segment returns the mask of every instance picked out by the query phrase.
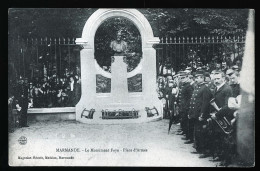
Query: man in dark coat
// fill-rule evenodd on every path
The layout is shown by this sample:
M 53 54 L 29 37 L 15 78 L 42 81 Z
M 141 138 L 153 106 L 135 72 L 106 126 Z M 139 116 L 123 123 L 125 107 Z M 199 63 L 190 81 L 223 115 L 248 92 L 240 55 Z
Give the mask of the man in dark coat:
M 28 83 L 26 78 L 20 78 L 18 86 L 16 88 L 16 99 L 18 100 L 18 104 L 21 108 L 21 112 L 20 110 L 21 115 L 19 123 L 20 123 L 20 127 L 30 127 L 27 124 L 27 118 L 28 102 L 28 87 L 27 83 Z
M 188 129 L 187 134 L 186 136 L 189 141 L 191 141 L 188 143 L 192 143 L 194 140 L 194 122 L 195 122 L 194 118 L 189 118 L 189 112 L 191 104 L 193 94 L 194 90 L 197 86 L 197 82 L 195 80 L 195 72 L 193 72 L 193 77 L 191 79 L 190 85 L 191 85 L 193 89 L 190 102 L 188 112 Z
M 222 72 L 216 72 L 214 76 L 214 83 L 216 87 L 215 89 L 214 96 L 215 102 L 218 107 L 220 110 L 228 107 L 228 101 L 229 97 L 232 97 L 232 91 L 231 87 L 227 84 L 225 82 L 225 74 Z M 213 118 L 217 116 L 215 115 L 218 115 L 219 111 L 218 113 L 214 115 L 214 113 L 212 116 Z
M 203 129 L 203 126 L 206 120 L 209 116 L 210 102 L 209 104 L 211 97 L 212 99 L 212 94 L 211 92 L 204 81 L 205 77 L 204 76 L 204 71 L 197 71 L 195 75 L 195 79 L 197 83 L 197 84 L 193 92 L 192 97 L 190 102 L 190 106 L 188 118 L 190 119 L 192 125 L 193 123 L 194 125 L 194 146 L 198 154 L 199 153 L 204 153 L 206 152 L 207 140 L 205 137 L 205 133 Z
M 228 106 L 228 100 L 231 96 L 232 98 L 232 90 L 230 86 L 226 83 L 225 82 L 225 75 L 223 72 L 219 71 L 214 73 L 214 83 L 216 87 L 214 94 L 214 100 L 218 108 L 219 112 L 210 116 L 214 119 L 215 119 L 218 117 L 220 117 L 220 113 L 222 116 L 225 110 Z M 214 155 L 215 158 L 216 156 L 216 155 L 221 158 L 222 158 L 223 154 L 225 149 L 223 149 L 224 144 L 224 137 L 225 135 L 219 126 L 214 122 L 212 123 L 214 123 L 212 139 L 213 142 L 212 143 L 211 149 Z
M 188 118 L 188 113 L 190 105 L 190 102 L 194 88 L 193 85 L 191 85 L 192 80 L 190 75 L 187 75 L 186 79 L 183 85 L 182 93 L 182 97 L 180 105 L 181 117 L 181 127 L 183 131 L 186 135 L 186 137 L 181 139 L 186 140 L 191 140 L 188 138 L 190 138 L 188 134 L 188 125 L 189 127 Z M 187 144 L 192 143 L 192 141 L 188 141 L 184 143 Z
M 233 97 L 236 98 L 239 94 L 240 96 L 240 86 L 238 82 L 239 73 L 236 71 L 230 75 L 230 87 L 232 91 L 231 92 L 233 93 L 229 93 L 229 97 Z M 233 114 L 235 110 L 230 109 L 227 104 L 227 101 L 226 104 L 223 106 L 221 108 L 215 115 L 215 117 L 219 118 L 222 117 L 227 117 L 230 122 L 233 117 L 234 119 Z M 227 100 L 229 99 L 224 99 Z
M 187 73 L 185 72 L 180 72 L 180 83 L 181 85 L 180 90 L 178 96 L 178 101 L 179 113 L 181 118 L 181 122 L 180 124 L 182 132 L 181 132 L 176 135 L 182 135 L 187 134 L 188 124 L 187 125 L 188 121 L 187 112 L 188 111 L 190 98 L 193 90 L 193 88 L 190 84 L 190 80 Z M 186 138 L 182 138 L 186 140 L 188 139 Z
M 216 118 L 221 118 L 225 117 L 232 126 L 234 131 L 227 135 L 223 134 L 222 134 L 221 138 L 224 138 L 221 140 L 223 143 L 222 149 L 222 153 L 221 156 L 223 160 L 221 163 L 221 165 L 225 166 L 231 163 L 232 157 L 234 157 L 236 154 L 236 128 L 234 123 L 232 124 L 233 121 L 235 121 L 235 117 L 234 114 L 236 110 L 237 109 L 233 109 L 229 108 L 230 107 L 226 105 L 222 107 L 215 115 Z M 232 95 L 230 96 L 236 98 L 239 94 L 240 96 L 240 87 L 238 81 L 239 73 L 236 71 L 230 75 L 230 86 L 232 90 Z

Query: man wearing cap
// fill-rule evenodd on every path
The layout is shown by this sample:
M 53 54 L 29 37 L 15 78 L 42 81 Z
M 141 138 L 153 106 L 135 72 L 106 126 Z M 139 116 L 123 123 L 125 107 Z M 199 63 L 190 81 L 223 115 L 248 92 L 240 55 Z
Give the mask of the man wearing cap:
M 182 134 L 186 134 L 187 136 L 188 128 L 188 114 L 189 104 L 193 90 L 193 86 L 189 83 L 192 81 L 189 77 L 185 71 L 183 74 L 182 72 L 182 77 L 181 75 L 183 85 L 182 86 L 181 95 L 179 97 L 180 114 L 181 118 L 181 124 Z M 188 140 L 186 136 L 185 140 Z
M 189 116 L 188 118 L 188 128 L 186 136 L 187 140 L 190 140 L 187 142 L 184 143 L 193 143 L 194 137 L 194 121 L 193 119 L 189 119 Z M 192 86 L 193 90 L 191 95 L 192 97 L 193 92 L 197 85 L 197 82 L 195 80 L 195 73 L 192 73 L 192 75 L 189 75 L 190 81 L 191 79 L 190 85 Z M 189 107 L 190 109 L 190 105 L 189 103 Z
M 206 149 L 207 142 L 205 138 L 205 134 L 203 131 L 203 126 L 206 120 L 209 116 L 210 100 L 212 98 L 212 94 L 208 87 L 207 86 L 204 81 L 204 71 L 197 71 L 195 74 L 195 79 L 197 83 L 197 85 L 194 90 L 191 98 L 189 112 L 188 117 L 190 120 L 189 124 L 194 125 L 194 146 L 196 150 L 196 153 L 205 153 L 206 151 L 205 147 Z M 192 134 L 193 130 L 190 130 L 190 137 L 192 137 Z M 189 127 L 192 129 L 192 126 Z

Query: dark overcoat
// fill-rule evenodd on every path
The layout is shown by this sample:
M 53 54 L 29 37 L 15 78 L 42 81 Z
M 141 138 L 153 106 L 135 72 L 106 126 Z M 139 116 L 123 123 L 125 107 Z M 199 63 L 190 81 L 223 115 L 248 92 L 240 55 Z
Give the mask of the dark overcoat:
M 193 87 L 190 83 L 185 83 L 183 86 L 181 95 L 180 100 L 180 111 L 186 113 L 188 112 L 190 104 L 190 102 L 194 88 Z
M 212 94 L 210 90 L 205 83 L 204 81 L 203 83 L 197 84 L 197 85 L 194 90 L 191 98 L 189 110 L 189 114 L 190 118 L 192 118 L 196 119 L 201 116 L 204 118 L 207 118 L 209 114 L 210 104 L 210 100 L 211 100 L 213 95 Z
M 217 105 L 219 108 L 223 108 L 228 106 L 228 101 L 229 97 L 232 97 L 232 91 L 231 87 L 227 84 L 225 84 L 221 87 L 216 91 L 215 91 L 214 95 L 215 101 Z

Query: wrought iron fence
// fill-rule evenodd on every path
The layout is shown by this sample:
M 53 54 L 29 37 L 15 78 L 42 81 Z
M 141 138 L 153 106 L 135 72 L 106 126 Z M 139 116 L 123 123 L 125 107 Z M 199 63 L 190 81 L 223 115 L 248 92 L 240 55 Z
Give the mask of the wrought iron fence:
M 14 70 L 10 76 L 17 78 L 21 75 L 29 78 L 49 76 L 55 73 L 60 77 L 64 75 L 68 72 L 80 72 L 80 56 L 79 54 L 81 47 L 75 44 L 75 38 L 23 38 L 19 37 L 9 37 L 8 48 L 9 51 L 8 55 L 9 63 L 10 68 Z M 157 58 L 157 74 L 161 73 L 162 66 L 166 66 L 167 68 L 171 68 L 175 71 L 179 71 L 187 66 L 196 67 L 196 64 L 199 60 L 203 65 L 208 64 L 214 61 L 228 61 L 233 63 L 237 60 L 242 60 L 244 50 L 245 38 L 244 36 L 223 37 L 215 36 L 207 37 L 164 37 L 160 38 L 160 42 L 154 46 L 156 50 Z
M 40 78 L 43 77 L 47 77 L 55 74 L 61 77 L 73 72 L 79 74 L 80 70 L 80 56 L 79 54 L 81 47 L 75 44 L 75 38 L 22 38 L 18 36 L 16 37 L 9 37 L 8 44 L 8 62 L 10 69 L 9 75 L 9 79 L 16 79 L 22 76 L 32 79 L 36 77 Z
M 156 50 L 157 54 L 157 74 L 161 73 L 164 66 L 167 68 L 171 68 L 175 71 L 178 71 L 188 66 L 195 68 L 199 61 L 203 65 L 210 64 L 214 62 L 218 62 L 220 63 L 224 61 L 229 65 L 233 64 L 238 60 L 242 61 L 243 52 L 244 52 L 245 37 L 243 36 L 224 37 L 214 36 L 206 37 L 164 37 L 160 38 L 160 43 L 154 46 Z

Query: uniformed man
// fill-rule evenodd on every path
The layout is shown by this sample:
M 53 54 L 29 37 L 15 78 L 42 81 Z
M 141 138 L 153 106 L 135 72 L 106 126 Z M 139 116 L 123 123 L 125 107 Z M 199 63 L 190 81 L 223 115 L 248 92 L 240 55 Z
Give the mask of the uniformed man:
M 186 134 L 187 136 L 188 126 L 188 114 L 189 104 L 193 90 L 193 88 L 191 84 L 189 83 L 192 81 L 187 73 L 188 72 L 184 72 L 181 77 L 182 85 L 181 91 L 179 97 L 179 109 L 181 120 L 181 125 L 182 133 L 179 134 Z M 188 140 L 187 137 L 182 139 L 187 140 Z
M 26 81 L 29 81 L 25 78 L 20 77 L 20 79 L 16 88 L 16 98 L 18 102 L 17 106 L 18 105 L 21 109 L 20 111 L 21 117 L 20 116 L 19 126 L 22 127 L 30 127 L 27 124 L 27 118 L 28 102 L 28 82 Z
M 190 142 L 187 143 L 193 143 L 194 139 L 194 119 L 189 119 L 189 116 L 188 119 L 188 129 L 186 137 L 187 137 L 187 138 Z M 195 79 L 195 73 L 194 71 L 190 77 L 191 80 L 190 84 L 193 88 L 192 95 L 193 93 L 193 92 L 197 85 L 197 83 Z M 192 104 L 189 104 L 189 108 L 190 110 L 190 105 Z
M 190 123 L 195 125 L 194 126 L 194 146 L 196 150 L 196 153 L 203 153 L 208 156 L 206 149 L 207 145 L 207 139 L 205 139 L 205 133 L 203 130 L 203 124 L 204 126 L 206 120 L 209 116 L 210 99 L 212 98 L 212 94 L 208 87 L 207 86 L 204 81 L 205 77 L 204 76 L 204 71 L 197 71 L 195 75 L 195 79 L 197 83 L 197 84 L 193 92 L 192 97 L 190 103 L 190 107 L 188 117 L 190 119 Z M 205 157 L 207 156 L 202 156 Z

